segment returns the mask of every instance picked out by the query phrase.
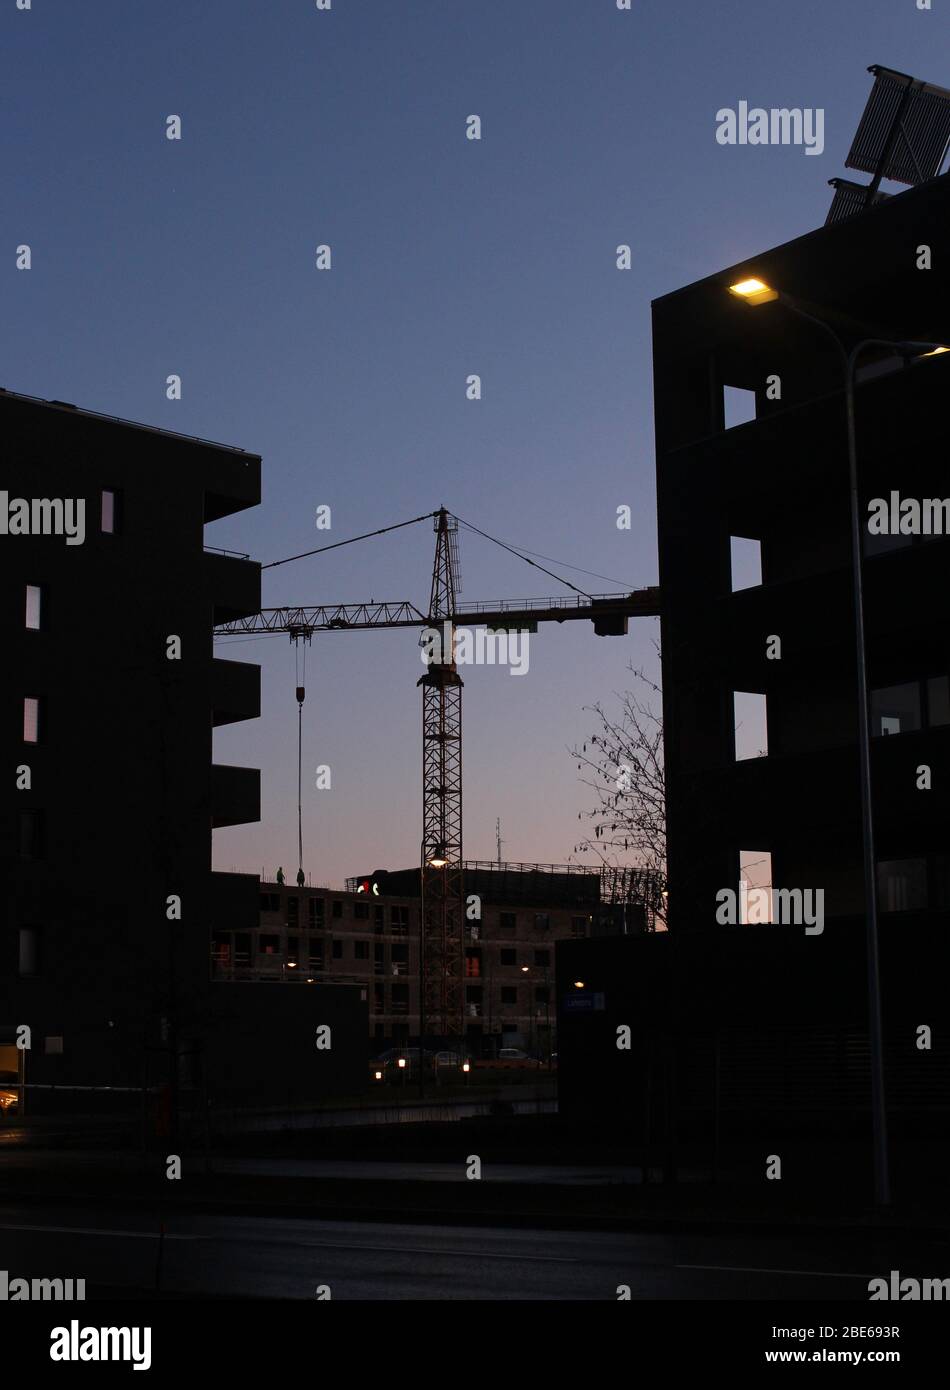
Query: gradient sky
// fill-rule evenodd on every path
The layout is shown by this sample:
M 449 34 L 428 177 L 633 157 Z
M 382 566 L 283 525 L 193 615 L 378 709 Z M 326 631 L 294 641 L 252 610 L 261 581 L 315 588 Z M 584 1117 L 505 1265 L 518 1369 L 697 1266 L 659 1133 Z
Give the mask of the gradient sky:
M 265 562 L 445 506 L 493 535 L 607 577 L 563 573 L 595 593 L 656 582 L 650 299 L 822 224 L 871 84 L 866 67 L 875 62 L 948 84 L 949 0 L 919 12 L 915 0 L 635 0 L 630 14 L 604 0 L 335 0 L 329 13 L 304 0 L 35 0 L 29 13 L 4 0 L 0 22 L 4 135 L 2 386 L 245 447 L 263 455 L 263 506 L 206 528 L 207 544 L 246 551 Z M 656 620 L 639 620 L 628 640 L 595 638 L 588 623 L 539 629 L 524 678 L 496 668 L 464 668 L 465 855 L 494 857 L 495 816 L 501 816 L 507 859 L 567 861 L 578 838 L 577 810 L 590 804 L 567 749 L 595 727 L 581 708 L 627 686 L 627 663 L 652 663 Z M 314 882 L 340 884 L 347 874 L 417 862 L 421 814 L 420 662 L 415 633 L 318 634 L 308 655 L 304 767 L 330 764 L 334 785 L 305 799 L 305 865 Z M 296 869 L 296 720 L 294 653 L 284 637 L 217 648 L 220 654 L 263 664 L 263 718 L 216 733 L 216 760 L 262 767 L 262 824 L 216 832 L 216 868 Z M 407 598 L 426 607 L 433 542 L 427 525 L 265 573 L 264 605 Z M 825 108 L 825 153 L 816 158 L 795 147 L 720 147 L 715 138 L 717 109 L 749 105 Z M 568 592 L 478 538 L 462 534 L 463 601 Z M 314 508 L 332 506 L 333 532 L 314 531 Z M 314 248 L 332 245 L 333 271 L 315 271 Z M 33 270 L 14 270 L 15 246 L 33 247 Z M 483 400 L 465 400 L 467 374 L 482 375 Z M 183 140 L 165 140 L 166 115 L 182 116 Z M 617 244 L 632 245 L 633 270 L 615 269 Z M 169 373 L 183 376 L 182 401 L 164 398 Z M 615 529 L 617 505 L 633 507 L 633 530 Z M 464 138 L 469 113 L 482 117 L 481 143 Z

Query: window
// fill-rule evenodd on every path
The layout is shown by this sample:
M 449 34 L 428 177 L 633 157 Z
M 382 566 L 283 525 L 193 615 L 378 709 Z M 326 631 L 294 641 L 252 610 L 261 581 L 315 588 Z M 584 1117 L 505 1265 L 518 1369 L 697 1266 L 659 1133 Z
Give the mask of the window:
M 339 919 L 343 917 L 343 904 L 342 900 L 333 900 L 332 905 L 332 917 L 335 919 Z
M 732 593 L 762 585 L 761 551 L 761 541 L 739 536 L 730 536 L 731 580 Z
M 736 691 L 733 693 L 735 738 L 735 757 L 737 761 L 768 756 L 767 699 L 764 693 Z
M 394 963 L 408 964 L 409 958 L 409 947 L 408 943 L 398 943 L 392 945 L 390 949 L 390 959 Z
M 121 527 L 121 494 L 116 490 L 110 489 L 101 491 L 100 522 L 100 531 L 105 534 L 118 534 Z
M 466 986 L 465 995 L 466 999 L 466 1003 L 480 1005 L 482 1001 L 483 991 L 481 986 Z
M 260 934 L 258 940 L 258 950 L 259 954 L 271 956 L 280 954 L 280 937 L 276 934 Z
M 550 994 L 549 987 L 545 986 L 540 986 L 535 988 L 534 995 L 536 1003 L 545 1004 L 549 1003 Z
M 409 988 L 408 984 L 394 984 L 391 988 L 391 1012 L 395 1014 L 402 1013 L 408 1013 L 409 1007 Z
M 865 528 L 863 535 L 863 547 L 865 555 L 872 556 L 907 547 L 913 544 L 915 539 L 912 535 L 871 533 Z
M 360 920 L 368 920 L 370 915 L 369 910 L 370 905 L 367 902 L 354 902 L 353 914 L 355 919 Z
M 322 927 L 325 921 L 325 900 L 321 898 L 311 897 L 309 900 L 309 919 L 311 928 Z
M 252 946 L 250 933 L 234 933 L 234 963 L 236 967 L 248 968 L 251 963 Z
M 878 689 L 871 692 L 871 736 L 891 735 L 950 724 L 950 678 L 945 674 Z
M 401 906 L 393 906 L 390 911 L 390 921 L 391 929 L 394 934 L 404 934 L 408 931 L 409 921 L 409 910 L 408 906 L 403 905 Z
M 515 932 L 517 924 L 517 914 L 512 912 L 500 912 L 499 924 L 502 931 L 508 931 Z
M 756 419 L 756 395 L 753 390 L 727 385 L 723 385 L 723 396 L 724 429 L 728 430 L 736 426 Z
M 382 933 L 384 929 L 384 914 L 385 910 L 382 905 L 375 905 L 374 910 L 374 931 L 377 933 Z
M 260 895 L 259 904 L 261 912 L 278 912 L 280 907 L 280 899 L 279 894 L 261 893 Z
M 772 852 L 765 850 L 739 850 L 740 886 L 738 921 L 740 925 L 760 925 L 772 922 Z
M 921 700 L 920 683 L 914 682 L 871 691 L 871 736 L 891 735 L 921 729 Z
M 343 941 L 339 939 L 334 939 L 332 942 L 332 959 L 343 959 Z
M 481 974 L 481 948 L 467 947 L 465 951 L 465 975 L 469 978 L 480 978 Z
M 23 741 L 32 744 L 39 744 L 41 731 L 40 708 L 40 699 L 36 697 L 25 697 L 23 703 Z
M 926 858 L 921 857 L 896 860 L 881 861 L 878 865 L 878 887 L 881 911 L 886 912 L 912 911 L 926 908 L 928 904 Z
M 513 948 L 502 948 L 499 953 L 500 957 L 500 964 L 503 966 L 516 966 L 517 962 L 517 951 Z
M 950 724 L 950 677 L 945 675 L 931 678 L 927 682 L 927 725 L 933 727 Z
M 42 859 L 44 855 L 45 841 L 45 816 L 43 810 L 27 809 L 19 812 L 19 826 L 20 858 L 25 859 Z
M 502 986 L 500 993 L 501 1003 L 505 1005 L 517 1005 L 517 988 L 513 986 Z
M 230 967 L 232 959 L 232 945 L 230 933 L 214 932 L 212 936 L 211 954 L 212 962 L 223 967 Z
M 575 938 L 582 938 L 586 937 L 587 931 L 587 918 L 582 916 L 575 916 L 571 918 L 571 935 Z
M 38 974 L 40 970 L 40 928 L 33 926 L 27 926 L 19 928 L 18 939 L 19 950 L 18 959 L 18 968 L 20 976 L 33 976 Z
M 309 943 L 309 965 L 312 970 L 323 970 L 324 966 L 324 942 L 319 939 L 315 940 L 311 939 Z
M 547 913 L 534 913 L 534 925 L 535 929 L 546 930 L 550 927 L 550 915 Z
M 43 626 L 43 590 L 41 586 L 27 583 L 25 591 L 25 626 L 28 630 L 39 631 Z
M 373 1007 L 373 1012 L 377 1014 L 383 1014 L 386 1012 L 385 1005 L 385 990 L 383 984 L 377 984 L 374 986 Z
M 288 962 L 294 962 L 295 964 L 299 962 L 299 938 L 295 936 L 288 936 L 287 941 L 287 952 Z
M 288 896 L 287 901 L 287 921 L 288 927 L 296 929 L 299 921 L 299 898 L 296 896 Z
M 369 942 L 358 940 L 354 942 L 354 959 L 359 960 L 369 960 Z

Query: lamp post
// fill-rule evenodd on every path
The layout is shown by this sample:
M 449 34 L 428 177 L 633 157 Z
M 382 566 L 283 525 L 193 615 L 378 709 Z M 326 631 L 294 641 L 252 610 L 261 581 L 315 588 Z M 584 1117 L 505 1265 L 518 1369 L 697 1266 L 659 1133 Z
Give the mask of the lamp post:
M 777 301 L 799 317 L 823 331 L 834 344 L 842 364 L 844 375 L 848 460 L 853 603 L 855 616 L 863 869 L 865 897 L 871 1097 L 875 1202 L 880 1208 L 890 1205 L 890 1188 L 883 1047 L 877 886 L 871 777 L 869 699 L 866 653 L 861 523 L 859 505 L 855 399 L 855 378 L 858 361 L 865 351 L 875 347 L 888 349 L 907 359 L 942 351 L 941 345 L 864 337 L 849 348 L 830 324 L 804 308 L 794 298 L 753 277 L 729 287 L 730 293 L 754 306 Z

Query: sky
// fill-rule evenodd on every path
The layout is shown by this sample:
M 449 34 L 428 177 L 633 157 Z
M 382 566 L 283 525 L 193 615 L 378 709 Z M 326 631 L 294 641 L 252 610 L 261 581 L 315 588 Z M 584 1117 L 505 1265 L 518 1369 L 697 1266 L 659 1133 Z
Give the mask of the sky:
M 651 299 L 821 225 L 870 89 L 869 63 L 880 63 L 938 83 L 950 83 L 950 0 L 920 11 L 917 0 L 634 0 L 628 12 L 611 0 L 333 0 L 329 11 L 310 0 L 32 0 L 29 11 L 3 0 L 0 27 L 5 176 L 0 218 L 4 261 L 0 386 L 239 446 L 262 455 L 263 505 L 206 527 L 206 544 L 246 552 L 264 563 L 445 507 L 491 535 L 557 561 L 546 565 L 592 593 L 657 582 L 650 308 Z M 594 701 L 615 712 L 634 665 L 656 674 L 657 621 L 639 619 L 627 639 L 596 638 L 587 622 L 539 628 L 524 676 L 496 666 L 464 667 L 464 855 L 492 859 L 499 816 L 507 860 L 592 862 L 574 854 L 590 799 L 568 750 L 596 731 Z M 318 633 L 306 657 L 304 867 L 314 884 L 418 862 L 421 821 L 421 660 L 415 632 Z M 262 768 L 262 822 L 215 832 L 215 867 L 253 872 L 297 869 L 295 653 L 286 637 L 217 644 L 218 655 L 262 664 L 262 718 L 215 732 L 215 761 Z M 434 548 L 429 523 L 264 572 L 264 605 L 408 599 L 425 610 Z M 824 110 L 824 150 L 717 143 L 717 112 L 740 105 Z M 541 597 L 571 591 L 463 529 L 461 601 Z M 15 270 L 15 247 L 31 245 L 32 269 Z M 331 246 L 332 269 L 316 269 L 317 246 Z M 181 400 L 166 399 L 168 375 L 181 376 Z M 315 529 L 319 506 L 330 506 L 331 531 Z M 331 787 L 314 787 L 316 766 L 330 766 Z M 181 117 L 181 140 L 166 139 L 168 116 Z M 631 246 L 631 269 L 616 269 L 620 244 Z M 481 377 L 481 400 L 467 399 L 467 378 Z M 466 138 L 469 116 L 481 118 L 481 140 Z M 616 527 L 619 506 L 631 507 L 631 529 Z

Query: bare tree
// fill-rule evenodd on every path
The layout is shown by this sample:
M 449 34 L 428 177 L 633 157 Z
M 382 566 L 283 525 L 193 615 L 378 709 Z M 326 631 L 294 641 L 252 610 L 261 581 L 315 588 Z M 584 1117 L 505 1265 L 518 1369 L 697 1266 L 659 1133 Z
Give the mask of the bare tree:
M 594 852 L 605 867 L 614 868 L 631 864 L 652 874 L 661 892 L 667 887 L 665 772 L 664 768 L 662 715 L 658 711 L 661 689 L 640 669 L 630 666 L 637 687 L 618 694 L 619 708 L 615 715 L 608 714 L 601 702 L 583 708 L 598 719 L 597 731 L 580 747 L 569 750 L 577 760 L 581 781 L 595 792 L 596 806 L 577 815 L 591 827 L 575 847 L 575 853 Z

